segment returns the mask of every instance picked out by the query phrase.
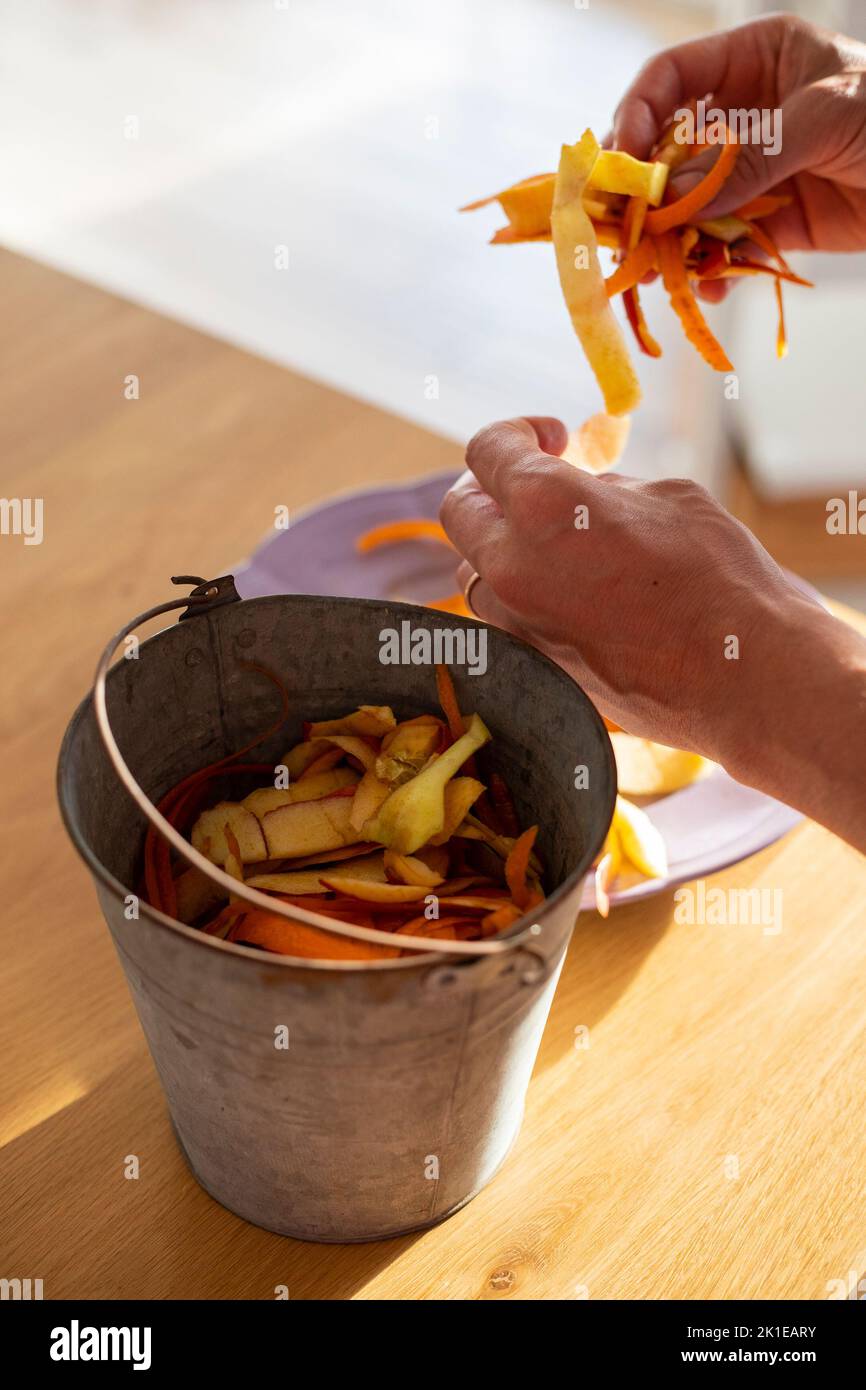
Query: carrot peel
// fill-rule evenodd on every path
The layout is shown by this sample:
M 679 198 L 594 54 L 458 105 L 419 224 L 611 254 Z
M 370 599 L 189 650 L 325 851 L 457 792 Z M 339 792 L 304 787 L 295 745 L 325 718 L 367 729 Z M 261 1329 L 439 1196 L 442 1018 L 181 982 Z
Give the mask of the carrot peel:
M 440 523 L 426 519 L 411 519 L 403 521 L 395 521 L 375 527 L 358 537 L 355 548 L 361 553 L 366 553 L 383 545 L 418 539 L 428 538 L 442 542 L 450 547 L 451 543 Z
M 728 129 L 725 142 L 722 146 L 718 159 L 700 182 L 686 194 L 658 209 L 654 209 L 647 213 L 645 224 L 646 231 L 653 235 L 660 235 L 692 219 L 716 197 L 732 172 L 741 148 Z
M 777 277 L 774 282 L 778 314 L 778 323 L 776 345 L 777 357 L 782 360 L 787 354 L 788 349 L 781 278 Z
M 650 333 L 640 303 L 637 286 L 633 285 L 623 293 L 623 302 L 628 320 L 640 349 L 645 354 L 655 358 L 662 356 L 662 350 L 660 346 Z
M 628 251 L 625 258 L 612 274 L 605 281 L 608 298 L 626 290 L 637 284 L 648 272 L 656 267 L 657 259 L 657 250 L 653 237 L 647 236 L 642 238 L 635 248 Z
M 733 367 L 723 349 L 711 332 L 701 312 L 691 288 L 678 234 L 674 231 L 669 231 L 657 238 L 659 265 L 665 287 L 688 340 L 695 346 L 705 361 L 717 371 L 733 371 Z
M 505 867 L 505 879 L 514 902 L 521 910 L 528 910 L 535 900 L 534 895 L 527 882 L 527 875 L 532 849 L 537 835 L 538 827 L 534 826 L 528 829 L 517 839 L 506 860 Z
M 465 732 L 464 722 L 458 704 L 452 678 L 447 667 L 443 665 L 436 665 L 436 682 L 439 701 L 447 721 L 451 738 L 455 741 L 463 736 Z

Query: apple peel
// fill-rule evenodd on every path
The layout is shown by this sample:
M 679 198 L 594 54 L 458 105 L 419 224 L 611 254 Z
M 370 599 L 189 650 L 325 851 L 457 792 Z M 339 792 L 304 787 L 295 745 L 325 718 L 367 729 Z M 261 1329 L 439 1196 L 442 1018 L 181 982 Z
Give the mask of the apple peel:
M 611 310 L 599 261 L 595 229 L 582 203 L 582 195 L 599 153 L 599 145 L 588 129 L 575 145 L 563 145 L 550 220 L 560 282 L 572 324 L 601 388 L 608 414 L 622 416 L 635 409 L 641 398 L 640 387 L 620 328 Z

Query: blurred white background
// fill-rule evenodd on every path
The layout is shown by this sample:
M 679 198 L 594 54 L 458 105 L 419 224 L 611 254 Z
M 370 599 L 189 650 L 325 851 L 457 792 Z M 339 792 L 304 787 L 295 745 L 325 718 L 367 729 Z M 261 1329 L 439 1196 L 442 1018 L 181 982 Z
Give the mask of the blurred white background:
M 566 318 L 549 247 L 489 248 L 487 238 L 502 219 L 496 208 L 461 218 L 456 207 L 530 173 L 555 167 L 560 143 L 590 124 L 601 137 L 624 86 L 653 49 L 761 9 L 760 0 L 669 0 L 653 4 L 587 0 L 131 0 L 4 0 L 0 71 L 0 237 L 3 243 L 463 440 L 488 419 L 528 411 L 560 414 L 572 427 L 599 408 L 599 396 Z M 862 257 L 810 269 L 823 290 L 788 293 L 791 357 L 777 364 L 771 286 L 736 295 L 734 307 L 709 312 L 739 369 L 741 398 L 735 406 L 723 399 L 722 384 L 685 343 L 658 286 L 645 294 L 646 314 L 666 353 L 662 362 L 639 361 L 647 399 L 636 419 L 628 465 L 635 472 L 691 474 L 720 489 L 731 427 L 761 487 L 775 497 L 813 490 L 817 469 L 829 490 L 862 477 L 859 383 L 863 321 Z M 866 22 L 863 0 L 817 0 L 797 7 L 813 18 L 855 31 Z M 275 248 L 287 247 L 287 269 L 275 266 Z
M 590 125 L 602 136 L 625 83 L 656 46 L 708 21 L 701 7 L 591 3 L 587 11 L 566 0 L 386 0 L 102 0 L 34 0 L 5 6 L 0 95 L 3 141 L 0 234 L 4 243 L 463 440 L 489 419 L 526 411 L 558 413 L 574 426 L 599 407 L 599 395 L 568 324 L 549 247 L 489 248 L 488 237 L 502 219 L 497 208 L 461 218 L 457 207 L 532 172 L 556 167 L 560 143 Z M 646 307 L 669 352 L 663 367 L 645 370 L 646 404 L 637 420 L 635 458 L 647 472 L 706 472 L 706 461 L 696 456 L 703 394 L 717 387 L 687 348 L 657 290 Z M 288 269 L 274 267 L 277 246 L 287 246 Z

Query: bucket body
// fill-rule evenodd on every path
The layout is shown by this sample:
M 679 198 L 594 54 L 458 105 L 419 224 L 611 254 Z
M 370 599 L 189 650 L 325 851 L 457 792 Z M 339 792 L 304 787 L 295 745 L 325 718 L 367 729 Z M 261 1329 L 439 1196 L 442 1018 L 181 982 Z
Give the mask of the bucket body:
M 603 722 L 581 691 L 561 670 L 521 642 L 488 628 L 486 671 L 451 665 L 461 709 L 479 713 L 494 735 L 489 761 L 507 776 L 523 824 L 538 823 L 549 896 L 534 918 L 542 930 L 531 946 L 483 958 L 426 955 L 381 962 L 299 962 L 208 937 L 128 898 L 137 884 L 145 821 L 120 785 L 102 745 L 89 699 L 82 703 L 67 732 L 60 758 L 59 795 L 68 830 L 89 865 L 167 1099 L 177 1137 L 196 1178 L 225 1207 L 270 1230 L 308 1240 L 351 1241 L 384 1238 L 440 1221 L 479 1191 L 500 1165 L 519 1129 L 526 1089 L 577 910 L 583 878 L 604 837 L 615 798 L 615 766 Z M 276 762 L 301 735 L 303 718 L 330 719 L 361 704 L 390 704 L 399 720 L 437 707 L 432 665 L 382 664 L 383 631 L 466 631 L 479 625 L 411 606 L 350 599 L 279 596 L 239 602 L 174 625 L 141 645 L 137 660 L 120 661 L 108 676 L 108 705 L 115 736 L 134 775 L 154 801 L 187 774 L 237 749 L 274 720 L 274 688 L 241 665 L 255 662 L 277 673 L 291 693 L 290 717 L 285 733 L 255 752 L 256 760 Z

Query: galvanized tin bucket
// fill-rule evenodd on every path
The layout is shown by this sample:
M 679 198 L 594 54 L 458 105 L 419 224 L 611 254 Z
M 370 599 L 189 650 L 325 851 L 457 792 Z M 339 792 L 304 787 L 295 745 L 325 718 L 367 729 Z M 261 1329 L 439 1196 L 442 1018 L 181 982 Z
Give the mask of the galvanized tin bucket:
M 67 829 L 90 869 L 168 1102 L 178 1140 L 196 1178 L 219 1202 L 256 1225 L 309 1241 L 356 1241 L 386 1238 L 440 1221 L 471 1199 L 496 1172 L 519 1130 L 527 1086 L 576 914 L 583 879 L 605 836 L 615 798 L 615 770 L 609 738 L 594 707 L 567 675 L 533 649 L 494 629 L 486 629 L 487 661 L 483 675 L 451 666 L 462 708 L 479 713 L 493 732 L 492 761 L 506 774 L 524 824 L 538 821 L 550 895 L 531 923 L 519 923 L 495 942 L 428 943 L 428 954 L 370 962 L 296 960 L 213 939 L 134 899 L 146 820 L 117 775 L 124 759 L 149 804 L 189 773 L 243 746 L 273 719 L 275 693 L 240 664 L 254 662 L 274 670 L 292 694 L 290 725 L 255 757 L 276 762 L 307 717 L 331 718 L 360 703 L 389 704 L 400 719 L 435 707 L 435 685 L 430 665 L 381 664 L 381 633 L 409 621 L 413 632 L 478 628 L 469 621 L 404 604 L 286 595 L 238 602 L 230 579 L 198 587 L 183 621 L 160 632 L 108 672 L 104 693 L 121 756 L 111 757 L 96 717 L 100 697 L 83 701 L 67 729 L 59 760 L 59 797 Z M 575 767 L 586 767 L 588 788 L 576 790 Z

